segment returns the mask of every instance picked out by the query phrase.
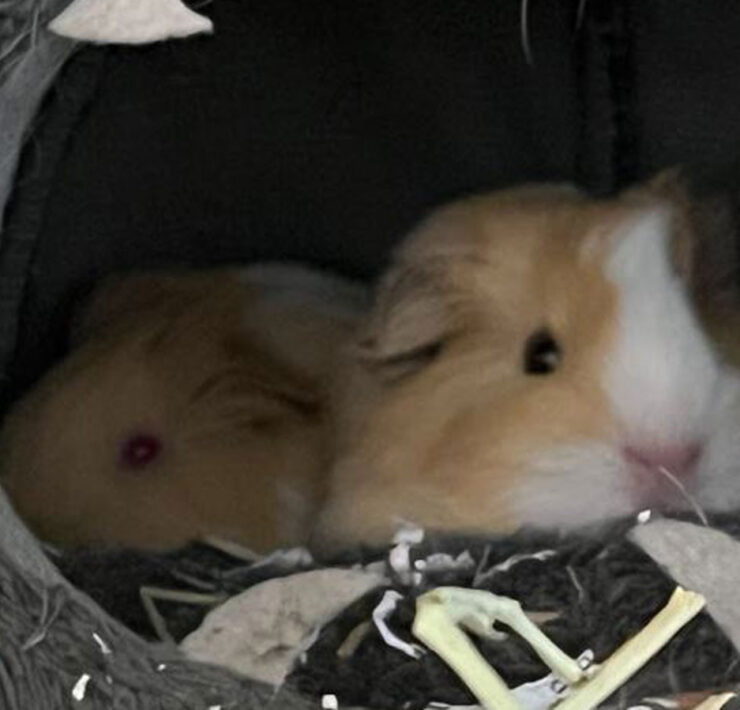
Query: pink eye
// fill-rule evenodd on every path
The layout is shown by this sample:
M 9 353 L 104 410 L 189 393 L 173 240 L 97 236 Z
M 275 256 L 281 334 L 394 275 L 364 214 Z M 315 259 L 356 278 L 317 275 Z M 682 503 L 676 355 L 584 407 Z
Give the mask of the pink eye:
M 162 448 L 162 443 L 160 439 L 154 435 L 144 434 L 136 434 L 125 440 L 122 446 L 120 458 L 121 462 L 125 467 L 132 468 L 140 468 L 149 464 L 159 456 Z

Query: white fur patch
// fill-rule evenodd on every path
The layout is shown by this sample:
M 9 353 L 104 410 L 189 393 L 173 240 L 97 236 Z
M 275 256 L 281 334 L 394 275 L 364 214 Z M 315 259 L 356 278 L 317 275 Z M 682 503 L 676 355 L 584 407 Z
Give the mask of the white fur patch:
M 370 304 L 370 291 L 362 284 L 325 271 L 291 263 L 258 262 L 243 268 L 238 275 L 243 284 L 260 288 L 271 302 L 284 305 L 310 305 L 331 318 L 353 318 L 367 309 Z
M 634 505 L 630 496 L 624 463 L 615 447 L 605 443 L 574 440 L 571 445 L 561 445 L 532 457 L 528 463 L 526 475 L 519 476 L 519 484 L 513 492 L 511 503 L 520 522 L 546 527 L 566 528 L 594 523 L 626 515 L 633 512 Z
M 635 221 L 624 226 L 624 234 L 618 234 L 606 268 L 607 276 L 618 288 L 618 318 L 616 339 L 605 372 L 604 382 L 623 438 L 640 443 L 669 443 L 701 440 L 706 433 L 706 414 L 715 396 L 719 379 L 719 367 L 711 346 L 695 318 L 683 283 L 670 264 L 669 225 L 670 214 L 664 209 L 656 209 L 642 215 Z

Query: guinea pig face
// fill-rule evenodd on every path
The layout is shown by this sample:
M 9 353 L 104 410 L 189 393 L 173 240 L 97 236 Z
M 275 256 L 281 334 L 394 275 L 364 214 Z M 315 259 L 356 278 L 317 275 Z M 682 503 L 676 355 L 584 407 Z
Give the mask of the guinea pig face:
M 330 495 L 316 534 L 320 545 L 330 539 L 381 539 L 404 518 L 431 528 L 506 531 L 524 524 L 566 526 L 586 524 L 648 508 L 683 508 L 690 497 L 712 509 L 740 504 L 740 477 L 735 476 L 740 445 L 735 439 L 738 378 L 718 359 L 689 301 L 687 283 L 691 275 L 691 234 L 670 203 L 631 194 L 611 201 L 594 201 L 562 188 L 525 188 L 459 202 L 434 214 L 404 243 L 378 293 L 376 305 L 346 375 L 339 401 L 339 452 Z
M 206 536 L 226 537 L 261 551 L 283 544 L 298 544 L 305 538 L 318 474 L 324 467 L 321 407 L 313 372 L 303 372 L 282 356 L 279 335 L 292 343 L 298 336 L 321 338 L 321 332 L 309 333 L 309 327 L 316 319 L 309 310 L 291 315 L 281 303 L 271 310 L 268 300 L 244 288 L 234 273 L 220 271 L 191 275 L 136 275 L 100 292 L 86 312 L 79 346 L 10 412 L 1 436 L 2 482 L 18 511 L 41 537 L 63 545 L 109 544 L 166 550 Z M 303 327 L 295 334 L 289 320 L 303 316 Z M 310 364 L 320 361 L 320 345 L 315 342 Z

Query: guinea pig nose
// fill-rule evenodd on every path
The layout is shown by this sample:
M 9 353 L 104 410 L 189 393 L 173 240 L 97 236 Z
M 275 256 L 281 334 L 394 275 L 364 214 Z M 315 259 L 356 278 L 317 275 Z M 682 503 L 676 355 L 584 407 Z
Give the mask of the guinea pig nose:
M 629 464 L 654 470 L 664 469 L 680 478 L 692 475 L 703 450 L 702 444 L 695 442 L 686 444 L 660 445 L 644 445 L 640 446 L 628 445 L 623 448 L 623 456 Z

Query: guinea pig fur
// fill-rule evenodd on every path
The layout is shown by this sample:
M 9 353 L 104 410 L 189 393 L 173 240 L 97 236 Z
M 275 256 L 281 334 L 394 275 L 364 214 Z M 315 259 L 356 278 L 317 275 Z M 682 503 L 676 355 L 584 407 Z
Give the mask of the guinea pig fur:
M 0 441 L 1 481 L 19 512 L 42 538 L 65 547 L 96 544 L 156 549 L 176 547 L 206 536 L 224 537 L 259 551 L 305 543 L 328 463 L 325 408 L 326 379 L 333 370 L 336 350 L 354 326 L 362 293 L 338 279 L 288 266 L 259 265 L 242 272 L 228 269 L 200 272 L 138 274 L 112 278 L 100 286 L 74 326 L 72 352 L 19 401 L 6 420 Z
M 739 375 L 718 350 L 703 323 L 712 319 L 710 299 L 703 299 L 704 313 L 695 306 L 703 238 L 678 186 L 663 176 L 611 199 L 594 200 L 567 186 L 529 186 L 465 199 L 435 211 L 401 245 L 377 291 L 375 303 L 347 355 L 336 396 L 336 456 L 326 501 L 313 537 L 316 547 L 327 550 L 355 542 L 386 543 L 402 520 L 441 531 L 508 532 L 526 525 L 562 528 L 586 526 L 648 508 L 666 510 L 689 508 L 689 499 L 707 511 L 740 507 Z M 722 319 L 713 319 L 714 331 L 723 331 Z

